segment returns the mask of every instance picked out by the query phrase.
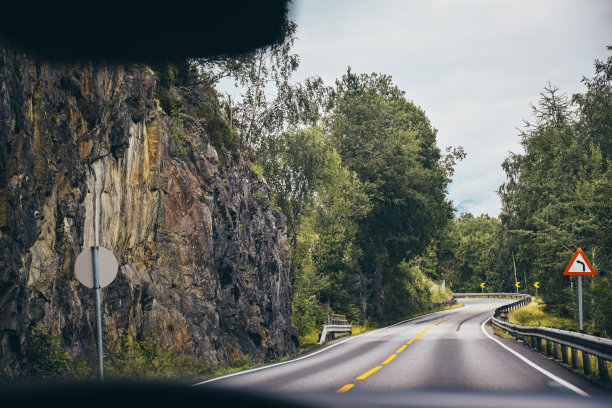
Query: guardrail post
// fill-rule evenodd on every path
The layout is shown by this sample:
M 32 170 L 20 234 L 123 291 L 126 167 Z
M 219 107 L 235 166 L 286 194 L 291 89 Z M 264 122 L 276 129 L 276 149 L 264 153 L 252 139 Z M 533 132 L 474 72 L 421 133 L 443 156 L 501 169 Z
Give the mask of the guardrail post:
M 560 345 L 556 343 L 553 342 L 554 359 L 559 360 L 561 359 L 559 348 Z
M 575 369 L 578 369 L 579 365 L 578 364 L 578 349 L 574 348 L 571 348 L 572 363 L 572 367 Z
M 537 337 L 536 340 L 536 347 L 537 351 L 542 352 L 542 339 L 539 337 Z
M 552 341 L 548 340 L 546 340 L 546 355 L 550 356 L 553 355 L 553 345 Z
M 562 355 L 562 359 L 563 363 L 569 363 L 568 354 L 568 347 L 562 344 L 560 344 L 561 351 Z
M 603 382 L 607 382 L 610 380 L 608 371 L 607 366 L 607 362 L 603 358 L 597 357 L 598 362 L 599 374 L 599 379 Z
M 587 353 L 583 351 L 582 352 L 583 362 L 583 366 L 584 374 L 587 375 L 591 375 L 592 373 L 591 366 L 590 355 Z

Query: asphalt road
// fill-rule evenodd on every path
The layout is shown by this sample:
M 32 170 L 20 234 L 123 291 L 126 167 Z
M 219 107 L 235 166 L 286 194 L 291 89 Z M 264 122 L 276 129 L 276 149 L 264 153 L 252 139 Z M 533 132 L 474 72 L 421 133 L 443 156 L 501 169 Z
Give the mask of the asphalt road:
M 457 299 L 464 307 L 434 313 L 360 335 L 338 339 L 303 356 L 281 363 L 216 378 L 203 383 L 226 387 L 283 393 L 337 393 L 394 392 L 412 390 L 423 392 L 456 392 L 481 393 L 502 392 L 507 394 L 534 395 L 538 393 L 549 395 L 588 396 L 609 395 L 610 393 L 543 356 L 522 345 L 496 336 L 487 322 L 496 307 L 513 301 L 508 299 Z M 519 358 L 516 353 L 529 361 Z

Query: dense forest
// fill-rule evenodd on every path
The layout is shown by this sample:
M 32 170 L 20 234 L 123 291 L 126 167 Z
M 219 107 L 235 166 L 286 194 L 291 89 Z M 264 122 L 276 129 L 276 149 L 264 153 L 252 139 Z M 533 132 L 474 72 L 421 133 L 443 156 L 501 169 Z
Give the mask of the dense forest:
M 316 77 L 293 81 L 301 59 L 293 52 L 297 27 L 290 20 L 285 26 L 282 41 L 243 55 L 189 60 L 146 66 L 148 110 L 162 118 L 168 168 L 184 166 L 177 179 L 193 170 L 192 182 L 207 181 L 190 190 L 190 205 L 212 206 L 221 221 L 210 228 L 211 241 L 239 243 L 238 234 L 249 232 L 242 240 L 246 243 L 211 267 L 219 276 L 202 283 L 204 289 L 219 280 L 230 319 L 217 319 L 224 355 L 202 357 L 209 363 L 259 362 L 295 352 L 297 346 L 315 342 L 329 313 L 345 313 L 353 323 L 372 328 L 432 310 L 435 304 L 449 300 L 454 292 L 478 292 L 483 281 L 487 292 L 515 292 L 515 283 L 520 281 L 520 291 L 535 294 L 534 282 L 540 282 L 539 296 L 548 313 L 577 317 L 577 279 L 561 275 L 575 250 L 582 247 L 598 274 L 584 278 L 585 331 L 608 337 L 612 334 L 612 284 L 610 280 L 612 237 L 612 55 L 605 61 L 595 61 L 595 76 L 583 78 L 585 93 L 568 96 L 549 82 L 532 108 L 533 115 L 518 132 L 523 152 L 510 154 L 502 164 L 507 180 L 498 188 L 502 204 L 500 216 L 458 214 L 446 194 L 457 163 L 467 156 L 461 146 L 438 148 L 436 140 L 437 131 L 421 109 L 385 73 L 356 73 L 350 68 L 331 85 Z M 108 346 L 108 355 L 119 372 L 124 361 L 141 361 L 144 355 L 154 356 L 141 366 L 147 367 L 167 350 L 179 327 L 170 322 L 163 327 L 167 336 L 149 338 L 119 330 Z M 56 331 L 32 324 L 28 329 L 30 370 L 39 370 L 33 362 L 60 356 L 43 367 L 50 373 L 67 369 L 68 355 Z M 263 305 L 275 286 L 267 278 L 284 267 L 283 298 L 260 309 L 249 304 L 259 295 Z M 249 230 L 250 214 L 237 214 L 246 196 L 251 208 L 263 208 L 270 217 L 259 229 Z M 246 265 L 243 259 L 257 258 L 255 243 L 274 243 L 266 268 Z M 64 226 L 49 229 L 56 250 L 71 258 Z M 78 97 L 83 91 L 72 72 L 55 82 Z M 242 331 L 243 317 L 232 310 L 232 298 L 240 313 L 252 312 L 249 339 Z M 261 311 L 278 330 L 276 346 L 268 329 L 259 329 Z M 237 86 L 240 98 L 219 92 L 221 81 Z M 148 224 L 164 238 L 163 223 L 156 221 Z M 199 253 L 204 246 L 183 243 Z M 244 179 L 256 186 L 245 193 Z M 125 91 L 128 106 L 139 108 Z M 163 298 L 165 285 L 159 285 L 158 298 Z M 162 134 L 150 125 L 152 138 Z M 96 110 L 83 103 L 85 114 Z M 242 350 L 234 340 L 242 335 Z M 199 260 L 184 268 L 203 265 Z M 277 312 L 283 306 L 283 320 Z M 263 278 L 255 287 L 258 274 Z
M 588 332 L 610 336 L 612 332 L 612 289 L 609 273 L 612 263 L 612 199 L 612 56 L 605 61 L 595 61 L 595 76 L 582 78 L 586 93 L 568 96 L 549 83 L 541 93 L 538 102 L 532 106 L 533 118 L 525 121 L 519 135 L 524 153 L 511 153 L 502 165 L 508 179 L 498 190 L 503 203 L 499 219 L 465 214 L 451 222 L 434 246 L 433 252 L 442 276 L 452 282 L 454 291 L 478 291 L 480 282 L 486 282 L 487 291 L 515 291 L 514 282 L 520 282 L 522 292 L 535 293 L 534 282 L 540 282 L 539 292 L 548 312 L 577 318 L 577 278 L 562 275 L 564 270 L 577 248 L 583 249 L 598 275 L 584 278 L 585 328 Z
M 420 108 L 408 100 L 387 74 L 356 74 L 350 68 L 332 87 L 315 77 L 296 83 L 290 80 L 299 65 L 299 57 L 292 52 L 297 27 L 291 23 L 286 26 L 284 42 L 242 56 L 190 61 L 202 82 L 213 85 L 222 79 L 232 79 L 242 91 L 242 98 L 236 101 L 225 95 L 218 95 L 226 120 L 241 138 L 240 144 L 254 155 L 253 171 L 261 173 L 270 187 L 273 201 L 286 215 L 288 234 L 292 252 L 291 279 L 294 289 L 293 318 L 299 328 L 303 340 L 317 333 L 330 312 L 346 314 L 353 322 L 377 324 L 394 321 L 431 308 L 431 302 L 447 300 L 451 294 L 425 273 L 422 256 L 434 238 L 439 236 L 453 217 L 453 208 L 446 195 L 455 162 L 465 156 L 461 148 L 450 148 L 443 154 L 436 145 L 436 131 Z
M 549 312 L 568 315 L 577 314 L 576 279 L 562 276 L 562 271 L 576 249 L 582 246 L 599 274 L 585 280 L 585 320 L 588 331 L 608 335 L 612 330 L 612 319 L 605 313 L 612 307 L 612 288 L 606 273 L 610 267 L 610 235 L 612 184 L 611 152 L 612 130 L 612 57 L 604 62 L 596 61 L 594 78 L 583 78 L 587 92 L 569 97 L 552 85 L 546 86 L 519 135 L 525 153 L 511 153 L 502 165 L 508 179 L 499 189 L 503 207 L 499 219 L 485 215 L 455 214 L 446 194 L 456 162 L 467 156 L 461 147 L 448 147 L 444 153 L 436 146 L 436 131 L 421 108 L 409 101 L 388 75 L 347 72 L 331 87 L 316 77 L 297 83 L 290 81 L 299 64 L 299 56 L 291 53 L 297 26 L 288 23 L 284 42 L 238 57 L 190 61 L 190 67 L 211 86 L 225 78 L 231 78 L 243 92 L 241 100 L 218 94 L 223 113 L 254 158 L 253 170 L 261 174 L 271 188 L 273 201 L 286 215 L 292 252 L 291 279 L 294 288 L 293 317 L 300 330 L 302 340 L 318 331 L 328 312 L 346 313 L 354 322 L 379 324 L 394 321 L 429 308 L 432 301 L 447 298 L 436 283 L 443 281 L 455 291 L 480 291 L 479 284 L 486 281 L 486 290 L 513 292 L 518 281 L 523 292 L 534 292 L 533 282 L 541 282 L 540 293 Z

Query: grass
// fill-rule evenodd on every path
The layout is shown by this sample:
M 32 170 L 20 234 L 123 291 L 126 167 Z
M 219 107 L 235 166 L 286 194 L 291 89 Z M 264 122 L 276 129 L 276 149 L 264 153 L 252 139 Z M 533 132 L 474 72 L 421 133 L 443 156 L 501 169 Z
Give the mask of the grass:
M 550 327 L 567 330 L 578 331 L 578 325 L 575 320 L 565 317 L 557 316 L 544 312 L 543 309 L 544 305 L 540 298 L 532 297 L 532 301 L 527 305 L 509 312 L 509 318 L 510 322 L 524 326 L 537 326 Z
M 493 326 L 494 333 L 499 336 L 510 340 L 515 340 L 514 337 L 513 337 L 504 331 L 502 330 L 497 327 Z
M 456 303 L 456 304 L 445 306 L 434 311 L 441 311 L 453 309 L 463 307 L 466 305 L 460 303 Z

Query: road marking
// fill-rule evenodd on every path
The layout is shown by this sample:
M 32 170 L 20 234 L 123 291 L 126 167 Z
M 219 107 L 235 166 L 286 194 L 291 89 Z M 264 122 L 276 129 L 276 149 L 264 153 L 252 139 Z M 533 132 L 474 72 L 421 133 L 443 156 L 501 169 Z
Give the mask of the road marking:
M 338 393 L 342 393 L 346 392 L 351 389 L 354 385 L 355 384 L 347 384 L 345 385 L 336 391 Z
M 403 346 L 399 348 L 396 352 L 397 353 L 401 353 L 406 347 L 406 345 L 403 345 Z
M 413 339 L 409 340 L 406 344 L 408 345 L 412 343 L 415 339 L 414 337 Z
M 377 329 L 361 334 L 350 337 L 311 353 L 300 357 L 285 361 L 254 368 L 220 376 L 193 384 L 190 386 L 196 386 L 237 376 L 268 369 L 300 361 L 304 359 L 309 358 L 357 338 L 361 338 L 369 336 L 394 327 L 406 323 L 432 315 L 447 312 L 445 311 L 436 311 L 427 314 L 407 319 L 382 328 Z M 413 340 L 412 340 L 406 344 L 410 344 Z
M 358 377 L 357 376 L 357 380 L 362 380 L 366 378 L 375 372 L 382 368 L 382 366 L 377 366 L 372 369 L 364 373 Z
M 482 323 L 481 328 L 482 332 L 490 339 L 494 341 L 504 348 L 509 351 L 517 357 L 527 364 L 553 380 L 580 395 L 586 397 L 591 396 L 581 389 L 542 368 L 528 359 L 504 344 L 487 333 L 484 327 L 487 322 L 491 320 L 491 316 Z
M 387 358 L 382 364 L 386 364 L 392 361 L 397 355 L 398 354 L 393 354 Z

